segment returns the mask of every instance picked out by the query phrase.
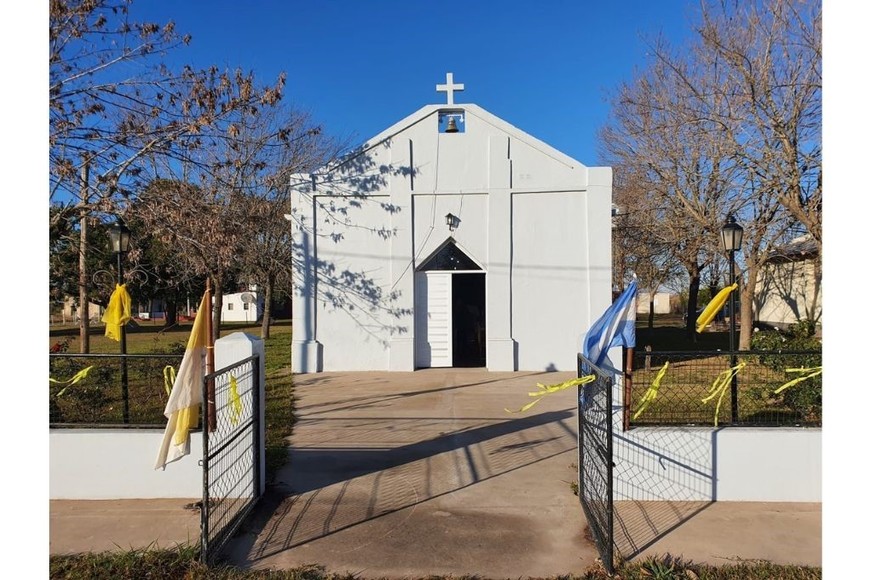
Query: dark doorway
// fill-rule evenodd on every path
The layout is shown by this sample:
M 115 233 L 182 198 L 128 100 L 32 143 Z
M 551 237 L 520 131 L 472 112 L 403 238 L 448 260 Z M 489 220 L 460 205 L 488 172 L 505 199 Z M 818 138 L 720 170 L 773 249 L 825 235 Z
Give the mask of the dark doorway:
M 453 367 L 486 367 L 485 273 L 464 273 L 452 275 Z

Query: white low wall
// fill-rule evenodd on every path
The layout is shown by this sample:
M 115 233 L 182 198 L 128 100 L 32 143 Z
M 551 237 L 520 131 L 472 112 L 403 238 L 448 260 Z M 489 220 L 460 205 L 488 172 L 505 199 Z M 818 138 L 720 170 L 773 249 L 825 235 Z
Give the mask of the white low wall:
M 198 432 L 191 433 L 191 454 L 172 463 L 164 470 L 154 470 L 154 464 L 163 435 L 163 430 L 139 429 L 52 429 L 49 434 L 50 454 L 50 499 L 135 499 L 158 498 L 196 498 L 202 496 L 202 470 L 198 463 L 202 456 L 202 434 Z
M 163 436 L 164 429 L 90 429 L 51 429 L 49 434 L 50 472 L 50 499 L 119 499 L 202 498 L 203 474 L 199 462 L 203 456 L 202 432 L 191 432 L 190 454 L 167 465 L 164 470 L 155 470 L 154 465 Z M 217 340 L 215 346 L 215 366 L 219 370 L 255 354 L 260 354 L 258 391 L 261 402 L 259 424 L 261 445 L 260 450 L 259 488 L 261 495 L 265 490 L 265 359 L 264 342 L 260 338 L 237 332 Z M 238 389 L 243 395 L 251 391 L 252 377 L 249 373 L 239 378 Z M 249 480 L 242 488 L 248 489 L 255 484 Z M 219 408 L 227 408 L 225 401 Z
M 821 502 L 821 429 L 789 428 L 766 428 L 640 427 L 624 432 L 617 430 L 614 434 L 614 499 L 693 501 Z
M 613 376 L 613 424 L 614 500 L 669 501 L 821 502 L 821 464 L 822 432 L 820 428 L 773 427 L 635 427 L 623 432 L 623 391 L 621 365 L 611 363 L 621 360 L 620 349 L 612 349 L 602 368 Z

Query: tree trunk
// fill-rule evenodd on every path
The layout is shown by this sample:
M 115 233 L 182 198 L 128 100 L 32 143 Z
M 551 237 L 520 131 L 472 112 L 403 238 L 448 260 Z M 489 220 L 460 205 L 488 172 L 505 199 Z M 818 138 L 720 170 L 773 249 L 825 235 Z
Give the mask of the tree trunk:
M 89 166 L 86 162 L 81 170 L 81 181 L 80 234 L 79 257 L 79 321 L 80 343 L 80 353 L 89 354 L 89 346 L 90 328 L 88 279 L 87 256 L 88 212 L 87 207 L 88 197 Z
M 170 300 L 165 302 L 165 312 L 164 327 L 170 327 L 176 325 L 178 320 L 178 305 L 174 300 Z
M 819 300 L 821 285 L 822 274 L 821 265 L 821 254 L 815 259 L 813 261 L 813 273 L 814 285 L 812 289 L 812 298 L 808 307 L 807 318 L 811 320 L 814 324 L 818 324 L 820 316 L 819 307 Z
M 270 331 L 272 312 L 272 298 L 274 282 L 274 276 L 267 276 L 267 281 L 265 285 L 264 300 L 263 317 L 261 327 L 261 338 L 266 339 L 270 338 Z
M 648 321 L 647 321 L 649 330 L 653 328 L 654 320 L 654 296 L 651 296 L 649 303 Z
M 692 269 L 688 269 L 690 278 L 687 309 L 687 320 L 686 333 L 687 337 L 691 337 L 694 342 L 697 342 L 697 333 L 695 328 L 697 319 L 698 297 L 701 282 L 700 269 L 696 265 L 692 265 Z
M 739 350 L 749 350 L 751 346 L 754 319 L 753 304 L 758 275 L 758 267 L 749 264 L 745 277 L 739 272 L 737 276 L 740 292 L 740 317 Z
M 223 292 L 222 288 L 223 284 L 223 280 L 216 277 L 214 280 L 214 295 L 212 314 L 212 318 L 213 340 L 216 341 L 220 338 L 220 329 L 222 309 Z

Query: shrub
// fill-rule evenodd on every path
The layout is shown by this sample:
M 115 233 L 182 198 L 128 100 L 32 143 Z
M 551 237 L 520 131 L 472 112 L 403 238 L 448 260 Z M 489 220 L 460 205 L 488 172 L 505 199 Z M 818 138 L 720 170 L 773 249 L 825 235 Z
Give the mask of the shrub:
M 785 331 L 772 330 L 758 332 L 753 335 L 752 349 L 760 352 L 757 357 L 761 364 L 786 376 L 785 369 L 796 368 L 807 368 L 821 366 L 821 343 L 815 336 L 815 324 L 808 320 L 802 320 Z M 822 387 L 821 374 L 803 381 L 785 390 L 778 395 L 782 404 L 802 414 L 806 420 L 816 422 L 821 420 L 822 398 Z M 808 351 L 814 354 L 779 355 L 775 354 L 764 355 L 765 351 L 773 353 L 780 351 Z

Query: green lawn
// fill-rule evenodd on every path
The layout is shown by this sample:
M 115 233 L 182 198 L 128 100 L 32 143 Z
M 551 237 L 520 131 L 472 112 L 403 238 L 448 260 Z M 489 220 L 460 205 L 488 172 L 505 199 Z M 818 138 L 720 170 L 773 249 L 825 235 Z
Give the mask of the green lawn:
M 132 423 L 164 425 L 163 412 L 167 400 L 162 369 L 168 364 L 177 368 L 192 328 L 190 321 L 165 330 L 161 323 L 145 322 L 127 333 L 127 350 L 129 354 L 178 353 L 158 359 L 131 359 L 128 364 L 130 418 Z M 58 380 L 67 380 L 87 366 L 93 365 L 87 379 L 71 387 L 60 397 L 51 397 L 51 422 L 122 422 L 119 358 L 105 359 L 52 359 L 49 375 Z M 289 320 L 278 320 L 271 326 L 271 337 L 265 341 L 266 359 L 266 448 L 267 474 L 271 480 L 286 460 L 286 445 L 294 423 L 290 352 L 292 329 Z M 68 341 L 68 353 L 78 353 L 78 329 L 74 327 L 53 327 L 50 331 L 49 346 Z M 119 343 L 106 338 L 102 327 L 92 328 L 91 353 L 119 353 Z M 222 337 L 239 330 L 259 337 L 260 324 L 222 324 Z M 59 386 L 50 388 L 54 396 L 61 390 Z

